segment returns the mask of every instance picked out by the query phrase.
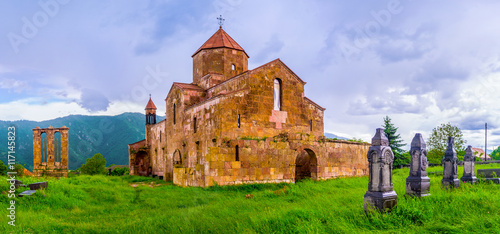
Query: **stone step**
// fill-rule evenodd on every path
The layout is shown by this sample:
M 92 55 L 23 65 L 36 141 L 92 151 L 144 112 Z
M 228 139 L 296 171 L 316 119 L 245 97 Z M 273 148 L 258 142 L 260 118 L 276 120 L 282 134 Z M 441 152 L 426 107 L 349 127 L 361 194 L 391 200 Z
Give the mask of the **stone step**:
M 29 196 L 34 195 L 32 194 L 36 193 L 36 190 L 27 190 L 25 191 L 24 191 L 18 194 L 18 197 Z

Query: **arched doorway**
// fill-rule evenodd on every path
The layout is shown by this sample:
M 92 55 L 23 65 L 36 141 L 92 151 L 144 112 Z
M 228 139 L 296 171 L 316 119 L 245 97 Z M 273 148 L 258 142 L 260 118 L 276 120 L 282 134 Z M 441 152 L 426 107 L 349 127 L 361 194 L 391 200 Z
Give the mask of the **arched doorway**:
M 148 173 L 149 163 L 149 159 L 147 153 L 144 151 L 139 151 L 136 155 L 136 162 L 135 164 L 137 169 L 136 170 L 138 175 L 142 176 L 146 176 L 150 173 Z
M 296 166 L 295 171 L 295 181 L 298 181 L 307 178 L 311 178 L 315 179 L 317 175 L 316 176 L 317 168 L 317 160 L 316 155 L 313 150 L 307 149 L 303 149 L 305 150 L 300 150 L 297 156 L 295 163 Z

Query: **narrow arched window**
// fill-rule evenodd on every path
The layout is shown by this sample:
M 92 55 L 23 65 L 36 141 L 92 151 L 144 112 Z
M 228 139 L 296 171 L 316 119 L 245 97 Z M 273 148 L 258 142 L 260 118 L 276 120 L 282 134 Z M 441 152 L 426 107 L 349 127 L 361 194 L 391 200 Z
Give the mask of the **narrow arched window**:
M 48 154 L 47 146 L 48 144 L 47 139 L 47 133 L 43 132 L 42 134 L 41 132 L 41 162 L 47 162 L 47 152 Z
M 235 147 L 235 161 L 239 161 L 239 147 L 237 144 Z
M 197 119 L 198 118 L 194 117 L 193 124 L 194 133 L 196 133 L 197 127 Z
M 275 79 L 274 82 L 274 110 L 278 110 L 279 111 L 281 110 L 282 94 L 282 84 L 280 79 Z
M 176 106 L 177 105 L 173 104 L 173 123 L 175 126 L 176 122 Z
M 234 71 L 236 68 L 235 64 L 232 64 L 232 70 Z

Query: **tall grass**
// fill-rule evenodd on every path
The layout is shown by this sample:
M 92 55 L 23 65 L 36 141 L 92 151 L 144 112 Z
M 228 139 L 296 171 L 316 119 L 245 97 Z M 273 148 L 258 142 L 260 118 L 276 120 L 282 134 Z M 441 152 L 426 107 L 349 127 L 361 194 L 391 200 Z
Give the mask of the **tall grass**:
M 405 180 L 409 173 L 408 168 L 394 170 L 394 189 L 398 195 L 398 205 L 391 213 L 366 216 L 363 209 L 363 196 L 367 189 L 368 177 L 341 178 L 324 181 L 302 181 L 295 184 L 261 184 L 237 186 L 216 186 L 208 188 L 183 188 L 151 178 L 131 176 L 116 177 L 102 176 L 78 176 L 62 179 L 25 177 L 21 180 L 26 183 L 49 180 L 49 187 L 31 197 L 16 198 L 16 227 L 7 226 L 6 208 L 10 199 L 5 195 L 0 196 L 4 215 L 0 215 L 1 233 L 51 232 L 106 233 L 345 233 L 400 232 L 408 233 L 437 232 L 460 233 L 464 232 L 487 233 L 500 232 L 500 185 L 488 183 L 472 185 L 461 183 L 458 189 L 443 190 L 440 188 L 441 176 L 431 175 L 431 196 L 420 199 L 405 197 Z M 476 169 L 500 167 L 491 165 L 476 165 Z M 443 167 L 432 167 L 428 171 L 442 171 Z M 2 183 L 0 190 L 8 190 L 8 183 Z M 460 177 L 463 170 L 460 166 L 459 171 Z

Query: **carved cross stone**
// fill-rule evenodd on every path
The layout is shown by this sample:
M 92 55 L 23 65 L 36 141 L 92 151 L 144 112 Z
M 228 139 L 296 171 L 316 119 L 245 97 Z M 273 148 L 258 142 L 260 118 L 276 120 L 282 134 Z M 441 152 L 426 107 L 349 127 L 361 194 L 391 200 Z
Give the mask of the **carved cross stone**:
M 269 118 L 270 123 L 271 122 L 275 122 L 276 124 L 276 128 L 278 129 L 282 129 L 282 124 L 285 123 L 286 123 L 287 113 L 288 112 L 284 111 L 272 110 L 272 114 Z
M 369 164 L 369 181 L 368 190 L 364 196 L 364 208 L 367 213 L 372 211 L 375 209 L 382 212 L 389 212 L 397 203 L 397 195 L 395 191 L 393 191 L 392 174 L 392 166 L 394 158 L 394 154 L 389 146 L 389 142 L 382 128 L 378 128 L 375 135 L 372 139 L 372 144 L 369 148 L 367 156 Z
M 430 179 L 427 175 L 426 169 L 428 164 L 426 156 L 427 153 L 426 148 L 426 144 L 421 134 L 417 133 L 414 137 L 411 143 L 410 153 L 411 157 L 410 169 L 410 173 L 406 180 L 406 194 L 417 197 L 428 196 L 430 195 L 429 191 L 430 187 Z
M 459 181 L 457 177 L 457 167 L 458 161 L 457 154 L 454 148 L 454 138 L 449 136 L 447 149 L 446 151 L 443 159 L 442 160 L 442 164 L 444 164 L 444 169 L 442 183 L 442 187 L 448 188 L 449 187 L 459 187 Z
M 474 154 L 472 150 L 472 146 L 469 145 L 466 150 L 464 157 L 464 171 L 463 176 L 459 179 L 463 182 L 467 182 L 473 184 L 477 183 L 476 182 L 475 171 L 475 158 Z

